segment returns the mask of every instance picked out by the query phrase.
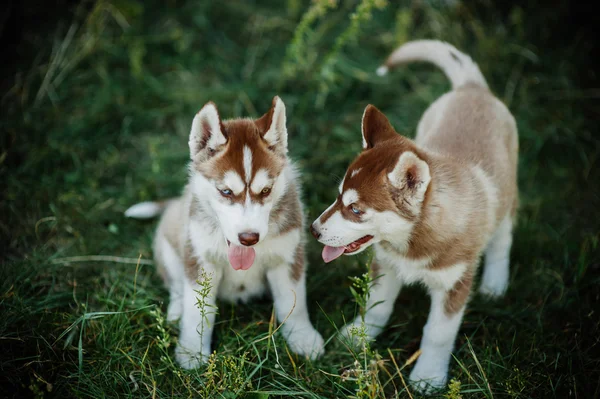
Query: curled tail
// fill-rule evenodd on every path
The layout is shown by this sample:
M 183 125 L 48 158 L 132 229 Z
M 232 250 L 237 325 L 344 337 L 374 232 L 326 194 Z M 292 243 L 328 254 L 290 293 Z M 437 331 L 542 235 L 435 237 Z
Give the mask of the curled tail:
M 128 208 L 125 212 L 125 216 L 138 219 L 147 219 L 152 218 L 161 214 L 171 201 L 170 199 L 166 201 L 159 201 L 155 202 L 149 201 L 136 204 Z
M 383 65 L 377 69 L 377 74 L 381 76 L 385 75 L 390 69 L 399 64 L 407 63 L 415 61 L 427 61 L 432 63 L 442 69 L 452 83 L 453 90 L 468 83 L 474 83 L 484 88 L 488 87 L 485 79 L 476 63 L 467 55 L 459 51 L 453 46 L 445 42 L 434 40 L 418 40 L 406 43 L 398 48 L 391 54 Z

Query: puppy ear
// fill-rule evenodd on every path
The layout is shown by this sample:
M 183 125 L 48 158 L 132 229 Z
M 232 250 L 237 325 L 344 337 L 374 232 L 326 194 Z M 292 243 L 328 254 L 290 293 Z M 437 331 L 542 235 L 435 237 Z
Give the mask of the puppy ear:
M 372 148 L 379 143 L 397 136 L 397 134 L 385 115 L 374 106 L 370 104 L 365 109 L 362 119 L 362 128 L 363 150 L 371 149 Z
M 286 122 L 286 110 L 283 101 L 277 96 L 275 96 L 272 102 L 272 106 L 270 110 L 255 122 L 260 131 L 263 138 L 267 143 L 269 147 L 275 151 L 286 154 L 288 149 L 288 142 Z
M 429 165 L 425 161 L 421 159 L 414 153 L 410 151 L 406 151 L 401 154 L 397 163 L 392 171 L 388 174 L 388 178 L 391 184 L 402 192 L 404 198 L 413 200 L 419 203 L 423 201 L 426 191 L 431 180 Z
M 206 155 L 212 155 L 219 147 L 227 142 L 227 138 L 215 104 L 209 101 L 196 115 L 193 120 L 192 126 L 189 139 L 190 156 L 193 160 L 200 152 Z

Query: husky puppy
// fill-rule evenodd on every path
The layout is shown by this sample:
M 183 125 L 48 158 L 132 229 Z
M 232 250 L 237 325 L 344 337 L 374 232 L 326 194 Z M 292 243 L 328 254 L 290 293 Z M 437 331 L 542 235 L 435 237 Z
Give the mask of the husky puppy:
M 494 296 L 501 296 L 507 288 L 509 276 L 509 256 L 512 240 L 513 219 L 517 204 L 517 174 L 518 142 L 516 122 L 506 106 L 491 93 L 477 65 L 467 56 L 448 44 L 439 41 L 424 40 L 407 43 L 394 51 L 377 73 L 384 74 L 395 65 L 412 61 L 429 61 L 442 69 L 452 82 L 452 91 L 442 96 L 428 108 L 419 123 L 415 141 L 397 134 L 383 113 L 371 105 L 366 106 L 362 119 L 362 151 L 349 167 L 339 188 L 337 199 L 311 226 L 312 234 L 325 245 L 322 255 L 326 263 L 342 255 L 354 255 L 373 245 L 376 251 L 371 274 L 379 277 L 372 289 L 365 319 L 367 336 L 375 338 L 387 323 L 402 285 L 419 282 L 425 285 L 431 297 L 431 307 L 421 342 L 421 354 L 410 376 L 413 385 L 421 391 L 445 386 L 450 358 L 481 255 L 485 253 L 485 265 L 480 292 Z M 343 335 L 350 337 L 350 326 L 362 324 L 358 318 L 342 330 Z
M 163 212 L 153 244 L 155 263 L 170 292 L 168 320 L 180 320 L 180 336 L 175 352 L 178 363 L 184 368 L 195 368 L 211 354 L 211 337 L 215 320 L 214 311 L 203 317 L 196 305 L 201 279 L 210 278 L 210 292 L 205 299 L 206 306 L 214 306 L 217 297 L 225 300 L 246 302 L 270 289 L 278 322 L 284 322 L 280 329 L 292 351 L 314 359 L 323 353 L 324 340 L 310 322 L 306 304 L 305 265 L 303 234 L 303 214 L 297 173 L 287 156 L 288 147 L 285 106 L 280 97 L 274 97 L 270 111 L 258 119 L 236 119 L 222 121 L 214 103 L 208 102 L 194 118 L 189 139 L 190 158 L 188 183 L 181 197 L 165 202 L 145 202 L 133 206 L 124 213 L 127 217 L 148 218 Z

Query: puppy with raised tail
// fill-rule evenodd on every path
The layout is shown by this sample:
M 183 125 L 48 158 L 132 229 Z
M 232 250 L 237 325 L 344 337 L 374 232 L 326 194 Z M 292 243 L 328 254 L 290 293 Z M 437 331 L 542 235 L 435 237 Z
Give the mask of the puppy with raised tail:
M 409 377 L 414 387 L 422 391 L 445 386 L 450 357 L 472 287 L 481 254 L 486 256 L 480 292 L 493 296 L 501 296 L 507 288 L 509 276 L 509 254 L 512 241 L 513 218 L 516 213 L 518 141 L 516 122 L 506 106 L 491 93 L 478 67 L 470 58 L 447 43 L 424 40 L 407 43 L 394 51 L 377 73 L 384 74 L 395 65 L 412 61 L 429 61 L 441 68 L 452 82 L 452 90 L 438 99 L 427 109 L 419 123 L 414 141 L 397 134 L 386 117 L 372 105 L 367 106 L 362 117 L 362 151 L 349 167 L 339 187 L 337 199 L 311 226 L 312 234 L 325 245 L 322 255 L 326 263 L 340 256 L 358 254 L 372 244 L 376 249 L 371 271 L 374 276 L 382 275 L 373 286 L 365 318 L 367 335 L 373 339 L 382 331 L 393 310 L 394 302 L 403 284 L 418 282 L 425 285 L 431 297 L 431 306 L 421 343 L 422 352 Z M 349 337 L 351 325 L 360 325 L 362 319 L 358 318 L 341 331 Z
M 184 368 L 195 368 L 211 354 L 211 337 L 216 316 L 212 310 L 204 317 L 196 305 L 200 279 L 209 278 L 212 289 L 205 300 L 207 306 L 214 306 L 218 297 L 225 300 L 245 302 L 269 289 L 273 298 L 276 317 L 283 324 L 280 329 L 293 352 L 313 358 L 323 353 L 324 340 L 310 323 L 306 302 L 303 216 L 297 173 L 287 156 L 288 146 L 285 106 L 280 97 L 274 97 L 270 111 L 258 119 L 237 119 L 222 121 L 214 103 L 208 102 L 194 118 L 189 139 L 190 158 L 188 183 L 181 197 L 167 202 L 147 202 L 134 205 L 125 212 L 127 217 L 148 218 L 163 212 L 153 244 L 154 256 L 158 269 L 170 291 L 168 320 L 180 320 L 180 336 L 175 352 L 178 363 Z

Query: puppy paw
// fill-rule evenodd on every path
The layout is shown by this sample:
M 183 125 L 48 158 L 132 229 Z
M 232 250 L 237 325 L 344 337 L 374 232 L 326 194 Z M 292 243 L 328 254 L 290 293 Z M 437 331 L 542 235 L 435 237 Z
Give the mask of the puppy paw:
M 313 328 L 306 327 L 301 329 L 294 329 L 287 337 L 287 342 L 290 349 L 295 353 L 299 355 L 304 356 L 312 360 L 314 360 L 321 356 L 325 352 L 324 347 L 324 340 L 320 334 Z
M 493 298 L 498 298 L 504 295 L 508 285 L 506 281 L 489 281 L 491 282 L 484 281 L 479 288 L 479 292 L 483 295 Z
M 444 387 L 447 381 L 447 369 L 443 369 L 434 364 L 433 365 L 427 364 L 424 362 L 417 361 L 417 362 L 409 377 L 411 387 L 418 392 L 422 394 L 430 394 Z
M 189 350 L 181 345 L 177 345 L 175 352 L 175 358 L 178 364 L 184 369 L 188 370 L 197 368 L 203 364 L 207 361 L 210 355 L 210 351 L 197 352 Z
M 170 322 L 174 322 L 180 319 L 182 315 L 183 307 L 182 301 L 179 299 L 175 299 L 170 302 L 167 309 L 167 321 Z

